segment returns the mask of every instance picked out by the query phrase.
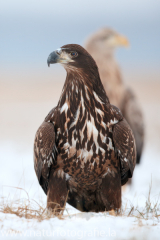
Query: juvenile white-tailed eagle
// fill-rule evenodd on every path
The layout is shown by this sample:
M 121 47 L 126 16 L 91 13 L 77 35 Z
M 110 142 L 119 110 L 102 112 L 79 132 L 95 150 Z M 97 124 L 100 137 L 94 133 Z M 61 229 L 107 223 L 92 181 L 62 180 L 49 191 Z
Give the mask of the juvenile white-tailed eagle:
M 39 182 L 44 191 L 47 195 L 47 207 L 54 210 L 59 205 L 63 209 L 66 199 L 69 204 L 82 211 L 102 211 L 121 208 L 121 185 L 125 184 L 132 176 L 135 165 L 136 157 L 135 141 L 131 129 L 118 108 L 110 104 L 109 100 L 100 79 L 97 65 L 89 53 L 81 46 L 75 44 L 63 45 L 60 49 L 51 53 L 48 58 L 48 65 L 55 63 L 61 63 L 67 71 L 67 77 L 57 106 L 53 108 L 37 131 L 34 144 L 34 165 L 36 174 Z
M 128 40 L 123 36 L 108 28 L 103 28 L 96 32 L 91 36 L 87 39 L 85 46 L 86 50 L 90 53 L 98 65 L 100 77 L 105 89 L 111 103 L 118 107 L 129 124 L 133 132 L 135 138 L 137 154 L 137 163 L 141 162 L 140 161 L 143 147 L 144 139 L 144 124 L 142 112 L 138 102 L 137 101 L 136 97 L 131 89 L 127 88 L 122 80 L 121 72 L 115 60 L 114 55 L 114 50 L 119 46 L 128 46 Z

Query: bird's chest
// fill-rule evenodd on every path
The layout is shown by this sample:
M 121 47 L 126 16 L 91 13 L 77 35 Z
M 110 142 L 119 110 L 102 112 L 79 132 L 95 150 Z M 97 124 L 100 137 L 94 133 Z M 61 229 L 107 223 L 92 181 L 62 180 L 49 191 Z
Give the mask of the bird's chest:
M 87 116 L 83 115 L 80 119 L 75 117 L 74 121 L 70 122 L 69 121 L 64 123 L 63 128 L 58 130 L 58 137 L 59 141 L 58 146 L 58 150 L 60 154 L 60 160 L 58 163 L 63 169 L 65 173 L 67 173 L 72 176 L 76 177 L 76 178 L 80 176 L 84 179 L 86 176 L 91 181 L 96 178 L 96 176 L 101 174 L 105 167 L 107 159 L 111 159 L 111 154 L 114 149 L 112 142 L 112 132 L 110 128 L 103 122 L 103 116 L 100 121 L 99 121 L 91 115 L 89 117 L 88 113 Z

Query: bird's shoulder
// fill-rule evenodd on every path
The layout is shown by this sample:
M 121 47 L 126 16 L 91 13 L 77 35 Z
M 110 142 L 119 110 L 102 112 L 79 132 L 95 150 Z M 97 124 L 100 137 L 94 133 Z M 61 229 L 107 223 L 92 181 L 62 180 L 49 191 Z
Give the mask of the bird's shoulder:
M 111 118 L 115 119 L 115 124 L 123 120 L 123 116 L 122 113 L 119 108 L 111 104 L 109 104 L 109 106 L 111 114 Z
M 45 121 L 46 122 L 50 122 L 54 123 L 56 119 L 58 114 L 57 115 L 57 111 L 58 107 L 57 106 L 53 108 L 52 108 L 48 114 L 45 118 L 44 122 Z

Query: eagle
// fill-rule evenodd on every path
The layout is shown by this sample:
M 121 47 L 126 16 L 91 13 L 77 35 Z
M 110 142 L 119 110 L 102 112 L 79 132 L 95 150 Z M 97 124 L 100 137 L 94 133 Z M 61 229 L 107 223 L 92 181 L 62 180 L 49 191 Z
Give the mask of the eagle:
M 108 28 L 102 28 L 96 32 L 91 35 L 86 41 L 85 46 L 86 50 L 90 53 L 98 65 L 100 77 L 111 103 L 116 106 L 120 109 L 124 117 L 129 124 L 133 132 L 135 138 L 137 153 L 137 164 L 140 163 L 144 142 L 144 124 L 143 115 L 139 104 L 135 95 L 133 91 L 124 84 L 119 67 L 115 60 L 114 55 L 114 51 L 116 47 L 121 46 L 128 46 L 128 40 L 123 36 L 119 34 L 113 30 Z
M 47 61 L 48 65 L 56 63 L 60 63 L 65 69 L 67 74 L 63 89 L 60 98 L 56 107 L 51 110 L 37 131 L 34 143 L 34 167 L 39 183 L 47 196 L 47 208 L 58 214 L 64 208 L 66 201 L 71 205 L 81 211 L 91 211 L 96 212 L 114 210 L 121 208 L 121 185 L 124 185 L 132 176 L 136 161 L 136 150 L 134 137 L 131 129 L 127 122 L 118 108 L 111 104 L 102 84 L 96 63 L 89 53 L 81 46 L 75 44 L 69 44 L 63 46 L 50 54 Z

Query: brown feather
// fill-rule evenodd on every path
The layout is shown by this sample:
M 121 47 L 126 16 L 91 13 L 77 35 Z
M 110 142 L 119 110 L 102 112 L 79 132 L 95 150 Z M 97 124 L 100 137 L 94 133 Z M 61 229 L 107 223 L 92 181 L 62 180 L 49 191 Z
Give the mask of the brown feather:
M 135 157 L 134 139 L 131 130 L 125 121 L 119 109 L 111 105 L 101 82 L 96 64 L 92 57 L 79 45 L 72 44 L 63 46 L 61 52 L 66 58 L 68 62 L 63 64 L 67 72 L 66 80 L 57 106 L 52 109 L 37 132 L 35 140 L 35 168 L 38 179 L 47 196 L 47 207 L 54 209 L 59 205 L 64 206 L 66 195 L 69 190 L 67 202 L 82 211 L 102 211 L 121 208 L 121 177 L 127 173 L 128 177 L 132 177 L 134 167 Z M 75 61 L 70 61 L 70 52 L 77 51 Z M 118 141 L 119 133 L 125 143 L 129 140 L 129 144 L 123 145 Z M 52 163 L 46 166 L 55 149 L 58 150 L 52 159 Z M 127 161 L 121 156 L 117 154 L 118 150 L 122 151 L 124 155 L 128 157 Z
M 34 150 L 34 166 L 35 170 L 38 180 L 44 191 L 47 195 L 48 186 L 48 182 L 50 170 L 50 166 L 53 165 L 56 158 L 55 138 L 55 133 L 53 124 L 47 122 L 43 122 L 41 126 L 39 128 L 37 132 L 35 137 Z
M 127 121 L 132 129 L 135 139 L 137 151 L 137 163 L 141 162 L 140 161 L 144 143 L 144 123 L 142 111 L 136 97 L 132 91 L 126 87 L 124 82 L 122 80 L 121 72 L 119 67 L 114 57 L 114 52 L 115 48 L 120 44 L 118 43 L 114 45 L 114 42 L 120 35 L 113 30 L 108 28 L 103 28 L 94 33 L 90 36 L 86 42 L 85 46 L 87 50 L 92 56 L 95 60 L 98 66 L 100 75 L 103 85 L 111 103 L 116 106 L 121 110 L 124 117 Z

